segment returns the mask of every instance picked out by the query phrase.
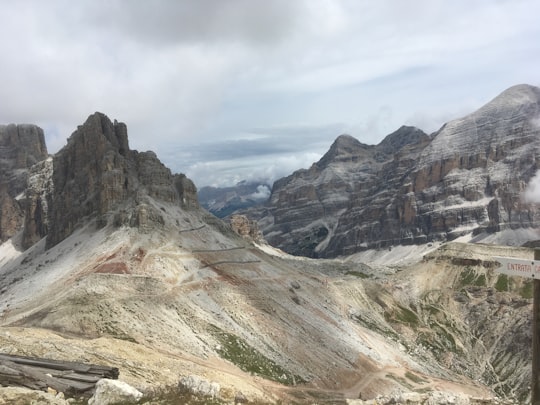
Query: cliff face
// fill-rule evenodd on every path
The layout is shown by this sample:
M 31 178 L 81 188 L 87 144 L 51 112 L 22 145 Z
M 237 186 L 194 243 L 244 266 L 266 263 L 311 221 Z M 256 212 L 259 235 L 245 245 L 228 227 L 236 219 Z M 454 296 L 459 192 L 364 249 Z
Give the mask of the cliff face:
M 0 126 L 0 243 L 12 237 L 20 228 L 24 220 L 24 203 L 21 199 L 21 194 L 26 188 L 26 184 L 31 166 L 47 157 L 47 151 L 44 138 L 43 130 L 35 125 L 19 125 L 11 124 Z
M 53 246 L 71 234 L 81 219 L 90 216 L 96 216 L 99 224 L 104 225 L 113 219 L 117 225 L 150 226 L 149 221 L 160 225 L 160 215 L 157 210 L 149 205 L 146 196 L 165 202 L 178 204 L 187 209 L 197 207 L 196 189 L 193 183 L 183 175 L 172 175 L 169 169 L 162 164 L 153 152 L 137 152 L 129 149 L 126 124 L 112 122 L 104 114 L 94 113 L 70 137 L 66 146 L 53 157 L 53 191 L 49 198 L 49 204 L 52 209 L 49 215 L 49 232 L 47 238 L 47 247 Z
M 0 241 L 6 241 L 22 228 L 22 248 L 28 248 L 47 235 L 47 248 L 54 246 L 72 233 L 76 227 L 89 219 L 95 218 L 99 227 L 113 220 L 116 225 L 138 226 L 143 228 L 161 224 L 162 218 L 157 209 L 148 204 L 148 198 L 179 205 L 185 209 L 198 208 L 195 185 L 182 174 L 173 175 L 158 159 L 153 152 L 138 152 L 129 149 L 126 124 L 112 122 L 104 114 L 94 113 L 71 135 L 65 147 L 52 157 L 48 158 L 43 132 L 40 128 L 30 125 L 11 125 L 0 127 Z
M 328 257 L 351 254 L 362 249 L 452 239 L 464 233 L 494 232 L 509 229 L 537 227 L 540 223 L 540 216 L 535 206 L 523 203 L 521 195 L 531 177 L 537 172 L 540 155 L 539 103 L 540 88 L 519 84 L 507 90 L 479 110 L 463 118 L 448 123 L 430 137 L 413 127 L 402 127 L 375 146 L 364 145 L 348 135 L 338 137 L 326 155 L 308 170 L 298 171 L 274 184 L 268 208 L 259 219 L 262 229 L 269 242 L 293 254 Z

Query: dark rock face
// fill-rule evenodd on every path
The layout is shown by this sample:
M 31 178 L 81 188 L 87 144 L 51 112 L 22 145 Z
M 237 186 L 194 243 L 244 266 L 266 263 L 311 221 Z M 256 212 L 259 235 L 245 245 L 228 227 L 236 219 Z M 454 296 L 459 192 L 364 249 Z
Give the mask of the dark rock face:
M 71 135 L 66 146 L 53 157 L 53 191 L 49 198 L 49 231 L 47 237 L 47 247 L 53 246 L 71 234 L 82 219 L 95 216 L 98 220 L 98 224 L 105 225 L 112 217 L 116 225 L 128 225 L 146 227 L 154 224 L 159 225 L 163 223 L 157 210 L 148 203 L 146 196 L 165 202 L 178 204 L 186 209 L 198 207 L 195 185 L 183 175 L 174 175 L 161 163 L 153 152 L 137 152 L 129 149 L 126 124 L 111 121 L 104 114 L 95 113 Z
M 48 158 L 43 131 L 38 127 L 31 125 L 16 125 L 0 126 L 0 242 L 7 240 L 22 228 L 22 247 L 26 249 L 47 235 L 46 247 L 54 246 L 72 233 L 76 227 L 89 219 L 95 218 L 98 225 L 103 226 L 111 221 L 118 226 L 123 225 L 137 226 L 144 229 L 163 225 L 163 219 L 158 209 L 151 204 L 151 199 L 167 203 L 178 204 L 184 209 L 198 209 L 197 190 L 192 181 L 182 174 L 173 175 L 158 159 L 153 152 L 138 152 L 129 149 L 126 124 L 111 121 L 104 114 L 95 113 L 71 135 L 66 146 L 53 157 Z
M 446 124 L 431 137 L 416 128 L 402 127 L 375 146 L 365 145 L 346 135 L 338 137 L 326 155 L 308 170 L 301 170 L 276 182 L 267 208 L 258 219 L 265 236 L 270 243 L 290 253 L 315 257 L 330 257 L 350 254 L 363 249 L 452 239 L 466 232 L 492 232 L 507 229 L 534 227 L 540 225 L 540 214 L 534 205 L 523 203 L 521 195 L 531 177 L 537 172 L 540 155 L 540 88 L 519 84 L 507 90 L 473 114 Z
M 19 125 L 11 124 L 6 126 L 0 126 L 0 242 L 3 242 L 13 236 L 21 227 L 24 220 L 24 200 L 21 196 L 25 189 L 30 167 L 48 156 L 44 138 L 43 130 L 35 125 Z

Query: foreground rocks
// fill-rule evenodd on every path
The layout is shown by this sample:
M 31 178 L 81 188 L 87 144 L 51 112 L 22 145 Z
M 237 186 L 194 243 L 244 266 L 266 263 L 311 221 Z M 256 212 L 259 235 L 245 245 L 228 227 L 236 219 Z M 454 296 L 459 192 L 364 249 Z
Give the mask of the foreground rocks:
M 47 392 L 32 390 L 26 388 L 16 387 L 0 387 L 0 404 L 19 405 L 68 405 L 71 403 L 64 399 L 62 394 L 57 394 L 55 395 Z
M 347 405 L 399 405 L 403 404 L 412 405 L 497 405 L 495 404 L 506 405 L 517 404 L 517 402 L 489 398 L 476 398 L 461 394 L 439 391 L 434 391 L 427 393 L 417 393 L 415 392 L 401 393 L 385 396 L 379 396 L 375 399 L 363 401 L 364 400 L 347 400 Z
M 143 394 L 123 381 L 107 379 L 101 379 L 96 385 L 95 393 L 88 402 L 89 405 L 105 405 L 121 403 L 137 403 L 142 398 Z

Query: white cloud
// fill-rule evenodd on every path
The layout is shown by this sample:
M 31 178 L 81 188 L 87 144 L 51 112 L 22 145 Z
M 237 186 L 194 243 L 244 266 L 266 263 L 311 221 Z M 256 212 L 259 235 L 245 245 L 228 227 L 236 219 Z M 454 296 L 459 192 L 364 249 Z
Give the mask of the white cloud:
M 257 186 L 257 191 L 250 195 L 251 198 L 257 200 L 265 200 L 269 198 L 271 193 L 271 189 L 268 186 L 264 185 L 261 185 Z
M 97 110 L 128 124 L 131 148 L 155 150 L 168 167 L 196 174 L 199 185 L 265 175 L 269 178 L 285 172 L 274 163 L 296 157 L 282 167 L 299 168 L 309 166 L 303 156 L 324 153 L 320 145 L 330 145 L 343 128 L 365 143 L 377 143 L 386 135 L 405 123 L 437 128 L 454 115 L 477 108 L 511 85 L 518 83 L 540 84 L 540 28 L 536 20 L 540 7 L 536 0 L 478 1 L 411 0 L 407 2 L 354 0 L 277 0 L 258 2 L 247 0 L 186 0 L 110 1 L 28 0 L 2 3 L 0 34 L 2 93 L 0 100 L 0 123 L 19 122 L 35 123 L 45 128 L 50 151 L 54 152 L 87 116 Z M 192 146 L 215 143 L 223 146 L 258 128 L 277 128 L 282 125 L 318 128 L 336 127 L 336 132 L 314 131 L 263 134 L 269 142 L 290 146 L 278 158 L 263 160 L 264 149 L 251 150 L 240 160 L 230 146 L 211 161 L 180 161 Z M 196 153 L 192 157 L 208 159 L 210 154 Z M 213 168 L 226 166 L 226 170 L 216 173 Z
M 540 171 L 537 172 L 530 181 L 527 186 L 523 194 L 523 198 L 526 203 L 540 203 Z

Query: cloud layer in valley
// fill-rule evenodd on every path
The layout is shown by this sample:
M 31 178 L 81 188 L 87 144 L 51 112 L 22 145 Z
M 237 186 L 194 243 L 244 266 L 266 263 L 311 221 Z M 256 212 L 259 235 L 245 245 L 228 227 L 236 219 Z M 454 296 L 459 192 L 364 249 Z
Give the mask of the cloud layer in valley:
M 540 6 L 536 0 L 467 1 L 419 0 L 407 1 L 306 0 L 288 1 L 213 0 L 87 1 L 54 0 L 50 1 L 25 0 L 16 2 L 3 1 L 0 46 L 3 56 L 0 72 L 3 82 L 0 103 L 0 123 L 36 123 L 44 128 L 51 153 L 64 146 L 67 138 L 94 110 L 127 123 L 132 149 L 153 150 L 170 169 L 192 176 L 197 185 L 230 185 L 241 180 L 274 180 L 318 160 L 340 133 L 349 133 L 365 143 L 374 144 L 403 124 L 415 125 L 431 133 L 446 121 L 474 110 L 506 88 L 519 83 L 540 84 L 540 26 L 537 22 Z

